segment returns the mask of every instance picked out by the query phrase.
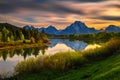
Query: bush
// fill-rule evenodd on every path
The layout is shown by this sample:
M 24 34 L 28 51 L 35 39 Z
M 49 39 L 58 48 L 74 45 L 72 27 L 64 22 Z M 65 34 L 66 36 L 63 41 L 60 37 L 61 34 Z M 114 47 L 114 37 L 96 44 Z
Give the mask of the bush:
M 35 38 L 34 37 L 30 37 L 32 38 L 30 39 L 31 43 L 35 43 Z
M 100 60 L 112 55 L 115 53 L 117 53 L 117 49 L 118 51 L 120 48 L 120 38 L 112 38 L 111 40 L 107 42 L 101 47 L 95 49 L 83 51 L 71 52 L 60 52 L 54 55 L 50 56 L 40 56 L 37 58 L 36 59 L 32 58 L 26 60 L 19 63 L 18 64 L 16 67 L 16 71 L 19 73 L 28 72 L 26 73 L 39 72 L 42 70 L 48 70 L 63 71 L 69 70 L 71 68 L 82 66 L 87 63 L 94 60 Z
M 94 49 L 95 50 L 88 50 L 83 52 L 85 57 L 90 60 L 98 60 L 103 59 L 114 54 L 114 52 L 115 54 L 118 49 L 119 51 L 120 45 L 120 38 L 114 38 L 110 39 L 110 41 L 106 42 L 102 47 Z

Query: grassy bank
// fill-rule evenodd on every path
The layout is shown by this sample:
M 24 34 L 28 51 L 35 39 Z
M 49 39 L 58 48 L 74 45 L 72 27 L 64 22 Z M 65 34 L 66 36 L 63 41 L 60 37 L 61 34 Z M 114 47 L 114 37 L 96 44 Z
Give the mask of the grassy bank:
M 74 68 L 73 68 L 68 71 L 63 73 L 59 72 L 57 72 L 50 70 L 52 71 L 48 70 L 43 72 L 36 73 L 26 74 L 17 75 L 19 76 L 13 78 L 12 77 L 11 80 L 15 80 L 15 78 L 18 80 L 120 80 L 120 53 L 119 55 L 120 51 L 119 49 L 116 53 L 115 51 L 116 54 L 109 57 L 103 60 L 98 61 L 94 61 L 87 64 L 82 67 Z M 6 80 L 10 80 L 10 79 L 6 79 Z
M 51 80 L 55 79 L 62 80 L 85 80 L 83 79 L 90 80 L 107 80 L 105 79 L 110 80 L 109 76 L 111 76 L 117 79 L 113 79 L 116 80 L 120 79 L 119 74 L 120 74 L 119 71 L 120 67 L 119 63 L 120 59 L 119 60 L 120 54 L 120 38 L 112 38 L 112 39 L 105 43 L 102 47 L 90 50 L 73 52 L 61 52 L 56 54 L 52 56 L 47 56 L 43 57 L 39 56 L 39 57 L 35 59 L 33 58 L 28 59 L 19 63 L 16 67 L 16 70 L 19 74 L 15 77 L 13 78 L 17 78 L 19 80 Z M 111 56 L 113 57 L 110 57 Z M 111 58 L 108 58 L 109 57 Z
M 120 53 L 119 55 L 120 51 L 119 49 L 116 53 L 117 54 L 112 56 L 108 58 L 105 59 L 105 60 L 90 62 L 92 63 L 87 64 L 83 67 L 77 69 L 73 69 L 68 72 L 70 73 L 67 73 L 64 75 L 55 79 L 56 80 L 120 80 Z
M 50 42 L 42 43 L 44 42 L 38 43 L 31 43 L 27 40 L 26 39 L 26 43 L 24 43 L 20 41 L 6 42 L 1 42 L 0 45 L 0 50 L 6 50 L 7 49 L 8 50 L 15 49 L 28 48 L 36 47 L 43 46 L 47 46 L 51 43 Z

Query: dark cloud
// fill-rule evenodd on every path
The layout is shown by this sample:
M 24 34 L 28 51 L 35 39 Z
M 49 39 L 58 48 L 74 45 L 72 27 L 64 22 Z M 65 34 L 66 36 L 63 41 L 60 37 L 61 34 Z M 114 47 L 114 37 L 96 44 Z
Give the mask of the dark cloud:
M 35 10 L 40 11 L 44 11 L 58 13 L 62 14 L 63 12 L 63 14 L 70 13 L 79 14 L 83 14 L 83 12 L 79 10 L 72 9 L 68 7 L 65 5 L 60 5 L 59 3 L 55 2 L 48 2 L 51 0 L 40 0 L 30 1 L 20 0 L 22 1 L 10 0 L 14 2 L 8 2 L 4 1 L 6 2 L 2 1 L 0 3 L 0 13 L 4 14 L 17 12 L 19 9 Z
M 5 14 L 9 13 L 16 12 L 16 10 L 15 6 L 14 6 L 10 4 L 4 3 L 0 3 L 0 13 Z
M 102 16 L 97 19 L 107 20 L 120 21 L 120 17 L 110 16 Z
M 83 2 L 97 2 L 106 1 L 104 0 L 69 0 L 67 1 L 72 1 Z M 66 0 L 64 0 L 64 1 L 65 1 Z
M 48 10 L 58 13 L 62 14 L 61 13 L 65 14 L 63 13 L 69 13 L 80 14 L 84 14 L 82 10 L 78 10 L 72 9 L 66 6 L 62 5 L 54 5 L 54 7 L 53 5 L 51 9 L 47 8 Z
M 111 7 L 120 8 L 120 4 L 114 4 L 112 5 L 108 5 Z

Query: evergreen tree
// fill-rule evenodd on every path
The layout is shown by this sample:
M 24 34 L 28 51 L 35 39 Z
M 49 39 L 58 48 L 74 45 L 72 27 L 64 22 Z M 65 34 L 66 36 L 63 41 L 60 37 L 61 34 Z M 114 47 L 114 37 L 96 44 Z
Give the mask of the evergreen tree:
M 10 41 L 14 41 L 14 37 L 12 32 L 10 31 L 8 35 L 10 39 Z
M 4 28 L 3 26 L 2 33 L 3 35 L 2 40 L 3 42 L 7 42 L 8 40 L 9 29 L 8 31 L 5 26 Z
M 2 36 L 3 38 L 2 32 L 0 32 L 0 43 L 2 40 Z
M 24 40 L 25 39 L 23 33 L 21 31 L 20 33 L 19 37 L 20 35 L 20 40 Z

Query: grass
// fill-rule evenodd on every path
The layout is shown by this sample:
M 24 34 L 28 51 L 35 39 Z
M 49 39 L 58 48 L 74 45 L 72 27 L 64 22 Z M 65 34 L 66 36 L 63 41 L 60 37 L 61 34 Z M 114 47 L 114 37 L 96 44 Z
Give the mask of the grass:
M 21 80 L 58 80 L 116 80 L 120 79 L 119 74 L 120 76 L 120 53 L 120 38 L 114 38 L 104 44 L 102 47 L 90 50 L 73 52 L 61 52 L 56 54 L 52 56 L 47 56 L 43 57 L 39 56 L 39 57 L 35 59 L 33 58 L 28 59 L 19 63 L 16 67 L 16 72 L 20 73 L 16 76 L 16 77 Z M 29 74 L 31 75 L 26 75 Z M 47 76 L 42 76 L 45 75 Z M 15 78 L 14 76 L 13 78 Z M 110 57 L 111 56 L 113 57 Z
M 70 69 L 69 71 L 63 73 L 51 71 L 49 70 L 48 72 L 48 70 L 43 72 L 37 73 L 26 74 L 20 75 L 16 77 L 19 80 L 120 80 L 120 53 L 119 55 L 120 51 L 120 50 L 118 50 L 115 55 L 114 55 L 103 60 L 97 61 L 92 62 L 87 64 L 82 67 Z
M 82 68 L 74 69 L 70 70 L 69 73 L 67 73 L 63 76 L 57 78 L 54 80 L 120 80 L 120 53 L 119 55 L 120 51 L 120 50 L 115 53 L 119 53 L 117 54 L 112 56 L 104 60 L 99 61 L 95 61 L 91 63 L 87 64 L 83 67 Z

